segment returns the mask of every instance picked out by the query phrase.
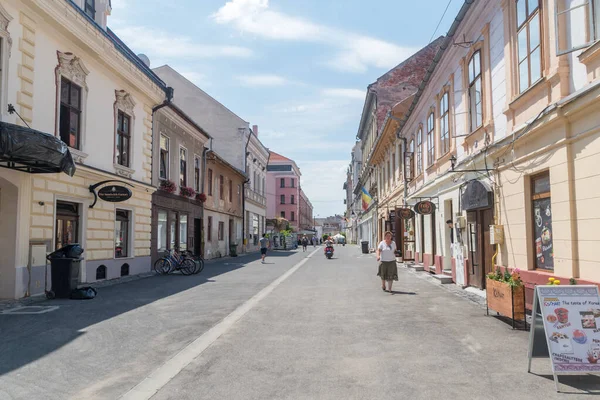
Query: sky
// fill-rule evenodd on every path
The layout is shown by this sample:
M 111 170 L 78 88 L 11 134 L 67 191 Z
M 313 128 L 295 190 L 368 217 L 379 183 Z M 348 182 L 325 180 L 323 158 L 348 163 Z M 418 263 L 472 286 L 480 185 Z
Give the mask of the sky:
M 113 11 L 107 24 L 136 52 L 149 56 L 152 68 L 168 64 L 249 123 L 259 127 L 259 138 L 266 147 L 296 161 L 302 173 L 301 185 L 313 205 L 315 217 L 342 214 L 345 210 L 343 185 L 357 133 L 368 85 L 436 37 L 446 33 L 462 4 L 461 0 L 190 0 L 112 0 Z

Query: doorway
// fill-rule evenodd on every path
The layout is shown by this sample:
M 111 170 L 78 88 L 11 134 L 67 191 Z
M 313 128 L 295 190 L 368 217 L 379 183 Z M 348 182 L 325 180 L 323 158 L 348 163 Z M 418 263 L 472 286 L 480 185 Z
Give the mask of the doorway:
M 203 220 L 200 218 L 194 218 L 194 254 L 197 256 L 203 256 L 203 250 L 202 246 L 203 242 Z
M 470 264 L 468 273 L 469 285 L 485 290 L 485 277 L 487 273 L 492 272 L 492 263 L 493 247 L 490 243 L 490 226 L 493 222 L 493 208 L 481 210 L 471 211 L 467 213 L 469 253 Z
M 402 252 L 403 260 L 406 261 L 415 261 L 415 217 L 407 219 L 402 218 L 398 218 L 400 223 L 400 240 Z
M 79 242 L 79 205 L 75 203 L 60 201 L 56 201 L 56 214 L 55 237 L 55 250 L 70 244 Z
M 229 243 L 230 245 L 234 243 L 235 243 L 234 226 L 234 221 L 233 219 L 229 219 Z

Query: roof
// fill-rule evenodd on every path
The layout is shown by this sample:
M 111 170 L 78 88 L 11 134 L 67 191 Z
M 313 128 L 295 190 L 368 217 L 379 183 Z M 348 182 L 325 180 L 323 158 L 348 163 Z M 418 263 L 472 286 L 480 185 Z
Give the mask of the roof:
M 268 151 L 270 151 L 270 155 L 269 162 L 274 161 L 281 161 L 294 162 L 294 161 L 290 159 L 271 150 Z
M 228 162 L 220 156 L 213 150 L 209 150 L 207 153 L 207 159 L 209 155 L 214 157 L 214 159 L 215 159 L 231 169 L 232 170 L 240 175 L 245 178 L 248 178 L 248 175 L 243 171 L 235 167 Z
M 91 24 L 102 34 L 111 41 L 117 50 L 122 54 L 156 84 L 167 93 L 167 85 L 147 66 L 142 61 L 113 31 L 108 28 L 106 31 L 89 16 L 72 0 L 67 0 L 67 2 L 74 8 Z

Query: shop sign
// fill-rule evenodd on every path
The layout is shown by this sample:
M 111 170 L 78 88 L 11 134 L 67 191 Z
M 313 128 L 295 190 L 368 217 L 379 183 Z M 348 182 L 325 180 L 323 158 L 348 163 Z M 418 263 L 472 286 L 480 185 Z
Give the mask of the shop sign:
M 131 198 L 132 194 L 131 190 L 123 186 L 110 185 L 112 186 L 108 186 L 101 188 L 98 192 L 98 197 L 104 201 L 113 202 L 120 202 L 125 201 Z
M 493 191 L 485 184 L 478 180 L 472 180 L 467 182 L 461 193 L 461 203 L 463 211 L 467 211 L 491 208 L 493 205 Z
M 416 213 L 424 215 L 429 215 L 434 213 L 435 209 L 435 204 L 430 201 L 422 201 L 417 203 L 414 207 Z
M 531 359 L 537 357 L 550 357 L 554 377 L 557 382 L 557 374 L 564 373 L 595 373 L 600 372 L 600 299 L 597 285 L 542 285 L 535 288 L 533 304 L 534 316 L 530 331 L 529 360 L 529 370 L 531 370 Z
M 398 215 L 402 218 L 406 220 L 414 218 L 415 214 L 413 210 L 409 208 L 400 208 L 396 211 L 398 211 Z

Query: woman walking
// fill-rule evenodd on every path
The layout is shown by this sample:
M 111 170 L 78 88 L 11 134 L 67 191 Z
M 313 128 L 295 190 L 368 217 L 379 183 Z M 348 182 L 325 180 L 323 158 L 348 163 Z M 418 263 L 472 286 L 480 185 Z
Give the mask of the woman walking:
M 387 231 L 384 236 L 384 240 L 380 242 L 377 248 L 377 261 L 380 262 L 377 276 L 378 275 L 381 279 L 382 290 L 393 294 L 392 287 L 393 281 L 398 281 L 397 265 L 396 267 L 395 257 L 396 245 L 392 238 L 392 232 Z M 386 280 L 388 284 L 388 288 L 386 289 Z

